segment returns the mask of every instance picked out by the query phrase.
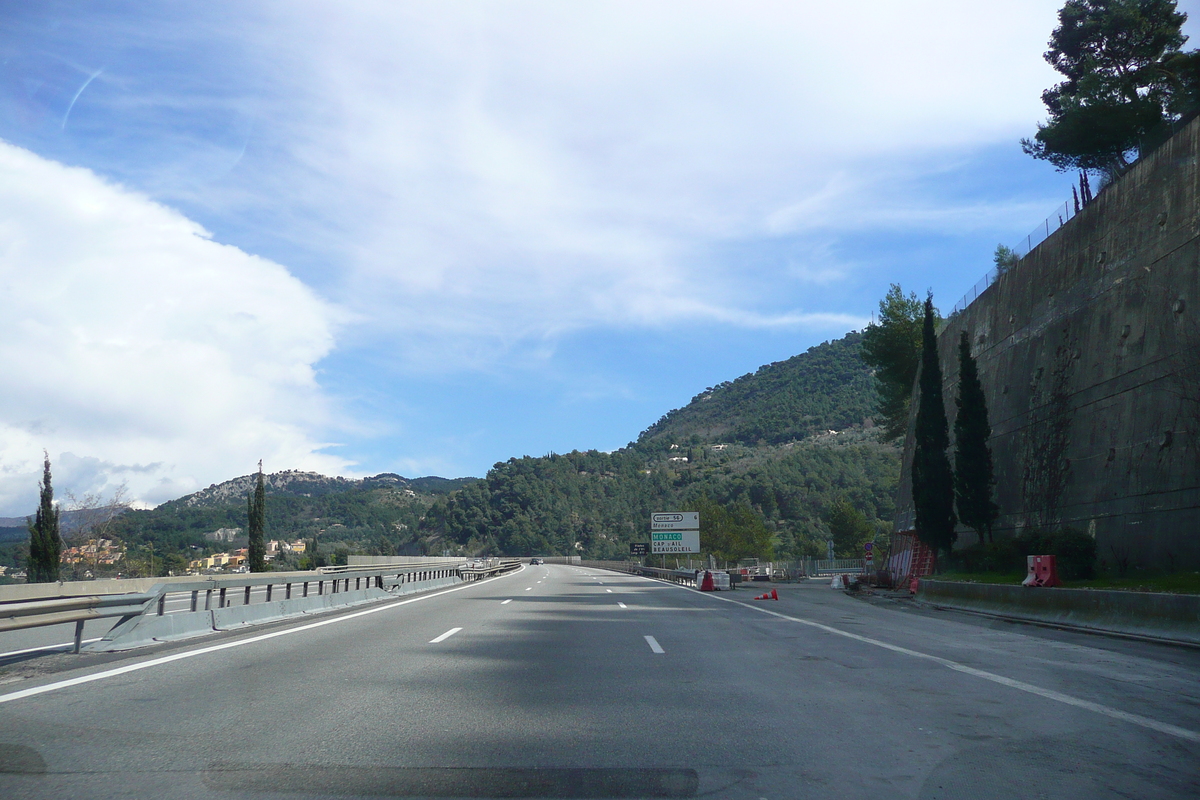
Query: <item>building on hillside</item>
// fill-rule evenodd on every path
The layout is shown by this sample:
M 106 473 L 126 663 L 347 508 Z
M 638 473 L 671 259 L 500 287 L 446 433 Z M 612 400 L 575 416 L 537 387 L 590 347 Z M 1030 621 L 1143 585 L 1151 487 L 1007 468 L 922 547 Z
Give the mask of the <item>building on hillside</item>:
M 103 564 L 110 565 L 121 561 L 124 555 L 124 548 L 120 543 L 110 539 L 88 539 L 82 544 L 64 548 L 60 554 L 60 562 L 67 565 L 82 564 Z

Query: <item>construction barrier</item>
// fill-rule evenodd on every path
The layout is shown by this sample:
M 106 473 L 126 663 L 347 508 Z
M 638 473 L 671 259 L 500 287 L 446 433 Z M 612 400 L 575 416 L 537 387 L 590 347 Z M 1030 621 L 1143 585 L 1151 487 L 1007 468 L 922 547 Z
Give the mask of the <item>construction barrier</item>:
M 1056 557 L 1052 555 L 1041 555 L 1037 556 L 1029 555 L 1027 559 L 1027 575 L 1022 584 L 1023 586 L 1042 587 L 1055 587 L 1062 585 L 1057 575 L 1056 566 Z

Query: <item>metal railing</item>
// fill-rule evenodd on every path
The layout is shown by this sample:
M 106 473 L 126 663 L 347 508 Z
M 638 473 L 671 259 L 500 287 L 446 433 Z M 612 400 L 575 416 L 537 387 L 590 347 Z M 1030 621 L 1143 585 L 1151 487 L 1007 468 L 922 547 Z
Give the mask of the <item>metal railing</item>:
M 493 575 L 516 569 L 521 566 L 521 559 L 508 559 L 493 558 L 476 560 L 459 568 L 459 574 L 466 580 L 480 580 Z
M 89 620 L 119 617 L 114 629 L 139 616 L 165 616 L 168 602 L 179 602 L 182 594 L 186 607 L 177 611 L 205 612 L 258 602 L 265 603 L 375 589 L 392 592 L 411 584 L 450 578 L 473 581 L 518 568 L 521 561 L 514 559 L 490 559 L 470 567 L 460 563 L 440 564 L 415 564 L 367 568 L 357 567 L 331 567 L 312 572 L 260 573 L 161 582 L 145 592 L 31 599 L 0 603 L 0 632 L 75 622 L 74 653 L 80 652 L 84 624 Z
M 63 624 L 75 623 L 73 650 L 77 654 L 80 650 L 84 625 L 88 620 L 117 617 L 127 619 L 143 614 L 151 607 L 157 598 L 156 593 L 137 593 L 131 594 L 61 598 L 10 603 L 0 606 L 0 632 Z
M 806 562 L 805 571 L 807 575 L 815 577 L 839 574 L 862 574 L 866 571 L 864 559 L 814 559 Z
M 949 314 L 953 316 L 963 311 L 970 305 L 1006 271 L 1020 268 L 1020 261 L 1079 212 L 1075 211 L 1072 202 L 1064 202 L 1011 250 L 1018 260 L 1002 272 L 999 268 L 991 269 L 956 303 Z

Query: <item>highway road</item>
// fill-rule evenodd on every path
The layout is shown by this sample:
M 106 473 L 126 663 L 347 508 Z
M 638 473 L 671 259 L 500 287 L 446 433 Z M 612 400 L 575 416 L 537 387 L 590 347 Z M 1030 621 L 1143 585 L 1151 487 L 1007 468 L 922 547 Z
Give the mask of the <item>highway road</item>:
M 0 670 L 0 795 L 6 798 L 423 796 L 468 797 L 961 798 L 1188 798 L 1200 797 L 1200 651 L 1075 634 L 852 598 L 817 583 L 780 587 L 780 602 L 751 600 L 752 591 L 702 593 L 661 582 L 577 566 L 529 566 L 515 574 L 332 615 L 114 656 L 57 654 Z

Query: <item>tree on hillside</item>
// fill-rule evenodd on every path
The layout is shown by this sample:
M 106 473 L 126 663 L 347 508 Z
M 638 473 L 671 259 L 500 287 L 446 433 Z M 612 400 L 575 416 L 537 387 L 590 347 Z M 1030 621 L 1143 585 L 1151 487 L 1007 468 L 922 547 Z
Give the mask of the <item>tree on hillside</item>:
M 863 332 L 862 347 L 863 362 L 874 368 L 879 394 L 879 423 L 883 426 L 885 440 L 894 440 L 906 434 L 912 390 L 920 362 L 922 306 L 915 293 L 905 296 L 899 284 L 892 284 L 886 296 L 879 304 L 879 319 Z
M 39 486 L 40 502 L 33 521 L 29 523 L 30 539 L 30 552 L 27 569 L 27 581 L 31 583 L 54 582 L 59 580 L 59 576 L 62 544 L 59 529 L 59 510 L 53 505 L 53 491 L 51 479 L 51 468 L 48 454 L 45 454 L 43 479 Z
M 928 296 L 924 306 L 923 341 L 919 388 L 920 392 L 915 431 L 915 445 L 912 469 L 912 495 L 915 514 L 915 526 L 918 537 L 931 548 L 949 551 L 956 539 L 955 526 L 953 477 L 947 453 L 949 442 L 948 426 L 943 403 L 942 378 L 937 347 L 932 296 Z
M 831 507 L 826 520 L 829 526 L 830 534 L 834 544 L 834 553 L 836 558 L 861 558 L 863 554 L 863 544 L 873 539 L 874 532 L 873 527 L 864 514 L 844 497 L 840 497 Z
M 700 535 L 702 552 L 708 553 L 725 562 L 736 562 L 742 558 L 755 558 L 773 559 L 772 536 L 762 519 L 747 503 L 739 502 L 724 506 L 706 497 L 702 497 L 692 504 L 700 514 Z
M 1006 273 L 1015 266 L 1019 262 L 1020 257 L 1015 251 L 1003 244 L 998 244 L 993 255 L 993 260 L 998 275 L 1002 275 Z
M 999 513 L 998 505 L 992 500 L 994 481 L 992 454 L 988 443 L 991 436 L 991 431 L 986 401 L 978 373 L 976 359 L 971 354 L 968 333 L 962 330 L 959 343 L 959 389 L 956 404 L 958 410 L 954 425 L 955 435 L 954 489 L 958 518 L 978 533 L 981 541 L 993 541 L 992 526 Z
M 260 459 L 255 490 L 248 495 L 248 540 L 247 559 L 250 572 L 265 572 L 265 498 L 264 477 L 262 467 L 262 461 Z
M 1039 124 L 1034 138 L 1021 140 L 1023 150 L 1031 156 L 1052 162 L 1060 171 L 1075 169 L 1102 172 L 1112 177 L 1121 174 L 1144 139 L 1169 128 L 1169 124 L 1196 107 L 1200 94 L 1200 51 L 1180 51 L 1187 38 L 1180 30 L 1188 15 L 1176 11 L 1176 0 L 1069 0 L 1059 12 L 1059 25 L 1052 33 L 1045 59 L 1067 79 L 1042 93 L 1050 118 L 1046 124 Z

